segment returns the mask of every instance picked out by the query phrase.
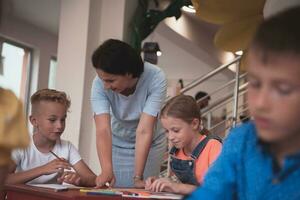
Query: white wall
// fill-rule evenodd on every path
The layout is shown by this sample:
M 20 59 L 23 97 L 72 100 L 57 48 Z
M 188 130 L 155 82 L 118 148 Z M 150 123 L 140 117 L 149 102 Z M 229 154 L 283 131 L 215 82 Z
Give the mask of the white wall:
M 106 1 L 92 0 L 83 1 L 79 0 L 67 1 L 69 0 L 62 0 L 61 9 L 58 58 L 57 81 L 57 88 L 66 91 L 70 96 L 72 100 L 71 111 L 69 114 L 67 122 L 68 124 L 63 137 L 71 141 L 79 150 L 82 156 L 89 165 L 97 174 L 101 172 L 96 149 L 96 136 L 94 122 L 89 99 L 92 81 L 95 76 L 95 71 L 91 62 L 91 56 L 94 50 L 98 47 L 100 43 L 107 39 L 112 38 L 122 39 L 123 35 L 125 10 L 125 1 L 115 0 Z

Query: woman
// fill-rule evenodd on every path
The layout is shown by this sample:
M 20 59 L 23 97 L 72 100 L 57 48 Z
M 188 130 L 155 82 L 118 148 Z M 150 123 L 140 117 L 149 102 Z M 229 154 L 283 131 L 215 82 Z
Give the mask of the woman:
M 166 94 L 166 79 L 164 73 L 157 67 L 149 63 L 144 63 L 138 53 L 131 47 L 127 44 L 119 40 L 109 39 L 96 49 L 92 57 L 92 61 L 98 76 L 93 80 L 91 99 L 96 127 L 96 135 L 97 151 L 102 169 L 101 174 L 97 177 L 96 183 L 99 188 L 107 183 L 120 187 L 144 187 L 144 177 L 158 175 L 163 154 L 166 150 L 166 140 L 162 128 L 157 122 L 157 117 Z

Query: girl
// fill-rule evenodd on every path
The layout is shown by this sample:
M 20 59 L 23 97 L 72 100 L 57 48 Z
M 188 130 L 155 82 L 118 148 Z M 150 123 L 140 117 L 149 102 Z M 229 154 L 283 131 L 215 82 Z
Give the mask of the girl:
M 203 135 L 203 129 L 200 130 L 201 118 L 198 106 L 195 100 L 191 96 L 183 95 L 179 95 L 169 100 L 161 111 L 160 119 L 163 126 L 166 130 L 166 134 L 169 140 L 173 145 L 170 151 L 171 159 L 170 166 L 172 171 L 181 182 L 181 183 L 174 182 L 167 178 L 162 178 L 156 179 L 152 177 L 146 180 L 146 189 L 157 192 L 160 191 L 175 192 L 173 193 L 187 194 L 193 191 L 198 185 L 202 183 L 203 178 L 207 170 L 217 157 L 219 155 L 222 145 L 220 141 L 217 137 L 210 135 Z

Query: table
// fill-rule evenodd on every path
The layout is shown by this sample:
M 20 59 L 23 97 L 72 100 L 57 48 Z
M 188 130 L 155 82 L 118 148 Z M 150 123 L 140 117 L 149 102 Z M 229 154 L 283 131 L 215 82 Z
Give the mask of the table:
M 85 193 L 81 193 L 79 190 L 71 189 L 67 190 L 69 191 L 65 191 L 55 192 L 54 190 L 50 189 L 35 187 L 22 184 L 18 184 L 14 185 L 5 185 L 4 190 L 6 191 L 7 195 L 7 200 L 62 200 L 93 200 L 97 199 L 106 200 L 142 200 L 142 198 L 122 197 L 123 196 L 111 195 L 86 195 Z
M 78 190 L 72 190 L 56 192 L 54 190 L 50 189 L 35 187 L 22 184 L 17 184 L 15 185 L 5 185 L 5 187 L 4 188 L 7 194 L 7 200 L 51 200 L 49 199 L 58 200 L 90 200 L 94 199 L 113 200 L 122 200 L 122 196 L 97 195 L 87 195 L 84 193 L 82 193 Z

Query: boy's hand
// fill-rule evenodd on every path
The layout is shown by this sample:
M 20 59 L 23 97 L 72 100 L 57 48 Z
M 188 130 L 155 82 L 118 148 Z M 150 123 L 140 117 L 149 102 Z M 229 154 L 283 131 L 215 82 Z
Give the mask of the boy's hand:
M 108 182 L 110 187 L 112 187 L 115 183 L 115 177 L 113 173 L 114 172 L 108 173 L 102 172 L 101 174 L 97 176 L 95 181 L 96 187 L 96 188 L 100 188 L 104 186 L 106 186 L 104 185 Z
M 57 179 L 58 183 L 63 183 L 63 182 L 71 184 L 78 186 L 80 185 L 80 181 L 81 179 L 79 175 L 80 174 L 75 173 L 77 172 L 68 171 L 66 172 L 65 172 Z
M 69 169 L 69 170 L 71 169 L 71 165 L 64 159 L 55 159 L 46 164 L 42 166 L 41 167 L 42 174 L 46 175 L 58 172 L 63 172 L 64 169 Z
M 176 187 L 177 183 L 174 182 L 168 178 L 160 178 L 156 180 L 151 184 L 150 188 L 149 186 L 150 191 L 159 192 L 165 191 L 168 192 L 175 192 Z
M 145 182 L 145 188 L 146 190 L 150 190 L 150 188 L 152 184 L 157 178 L 158 177 L 152 176 L 150 177 L 148 177 Z

